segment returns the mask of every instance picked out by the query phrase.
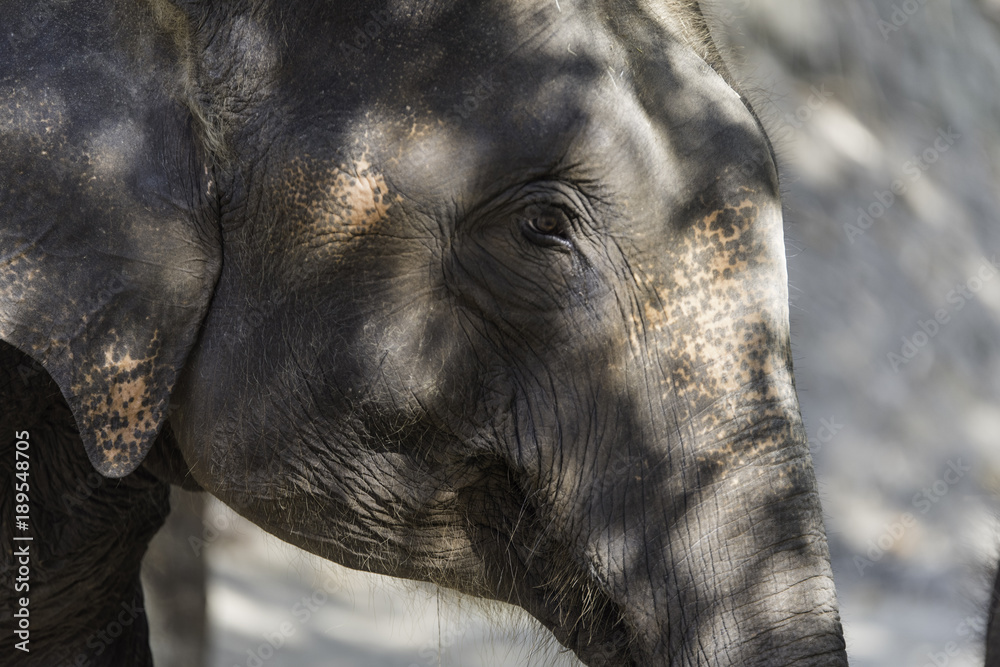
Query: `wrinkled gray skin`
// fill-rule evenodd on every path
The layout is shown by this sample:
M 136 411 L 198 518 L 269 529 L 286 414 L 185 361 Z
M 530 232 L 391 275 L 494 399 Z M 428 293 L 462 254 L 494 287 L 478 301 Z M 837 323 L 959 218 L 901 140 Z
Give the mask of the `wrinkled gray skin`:
M 814 476 L 795 395 L 789 350 L 781 215 L 775 167 L 761 126 L 717 64 L 696 6 L 677 2 L 477 0 L 375 2 L 136 2 L 61 0 L 27 10 L 17 1 L 0 6 L 13 29 L 0 46 L 0 338 L 44 365 L 76 421 L 67 438 L 36 437 L 35 448 L 88 459 L 107 478 L 155 473 L 162 484 L 194 481 L 275 535 L 349 567 L 428 581 L 523 606 L 589 665 L 846 665 L 846 659 Z M 123 586 L 109 589 L 90 631 L 104 628 L 133 578 L 143 541 L 125 555 L 113 550 L 100 564 L 120 570 Z M 49 579 L 71 586 L 84 552 L 68 549 Z M 72 648 L 88 640 L 39 626 L 37 638 Z M 142 489 L 154 516 L 163 499 Z M 130 525 L 137 513 L 124 507 L 117 521 Z
M 995 576 L 993 588 L 989 601 L 988 614 L 988 626 L 985 644 L 985 667 L 995 667 L 1000 666 L 1000 565 Z

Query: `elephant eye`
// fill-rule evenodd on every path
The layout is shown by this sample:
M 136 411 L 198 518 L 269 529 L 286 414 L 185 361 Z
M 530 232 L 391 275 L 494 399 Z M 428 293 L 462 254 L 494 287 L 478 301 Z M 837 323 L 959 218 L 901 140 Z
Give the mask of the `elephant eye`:
M 552 246 L 568 246 L 569 219 L 565 212 L 557 207 L 532 204 L 523 209 L 519 216 L 520 225 L 523 233 L 527 239 L 539 245 Z

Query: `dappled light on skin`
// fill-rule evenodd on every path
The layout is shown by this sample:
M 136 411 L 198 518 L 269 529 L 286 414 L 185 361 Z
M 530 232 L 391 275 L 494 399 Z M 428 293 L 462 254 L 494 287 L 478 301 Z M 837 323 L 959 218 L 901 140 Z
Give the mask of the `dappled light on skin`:
M 304 261 L 319 262 L 330 259 L 327 253 L 342 253 L 348 251 L 347 244 L 351 241 L 375 232 L 392 207 L 393 199 L 384 178 L 363 156 L 351 164 L 332 165 L 327 161 L 313 160 L 308 155 L 294 159 L 285 168 L 280 181 L 273 185 L 280 198 L 274 205 L 286 211 L 299 212 L 290 222 L 296 223 L 296 228 L 283 230 L 283 234 L 291 235 L 303 246 Z
M 789 504 L 783 499 L 813 485 L 789 367 L 780 212 L 774 200 L 745 189 L 734 193 L 730 202 L 709 209 L 679 233 L 664 265 L 650 259 L 632 258 L 638 284 L 648 299 L 631 320 L 629 346 L 637 379 L 649 355 L 663 366 L 666 377 L 651 388 L 628 381 L 628 375 L 610 379 L 637 409 L 635 423 L 656 422 L 675 436 L 662 443 L 626 431 L 618 445 L 629 453 L 614 458 L 604 483 L 624 489 L 616 494 L 605 489 L 581 493 L 609 501 L 620 496 L 625 520 L 603 529 L 590 547 L 599 569 L 612 581 L 623 575 L 630 577 L 628 610 L 670 609 L 671 630 L 660 627 L 660 621 L 639 611 L 624 612 L 631 626 L 645 629 L 654 644 L 661 633 L 698 636 L 703 643 L 738 626 L 722 614 L 698 615 L 698 607 L 725 609 L 731 599 L 764 595 L 760 572 L 786 580 L 790 606 L 799 609 L 835 609 L 824 602 L 833 585 L 826 569 L 827 586 L 799 585 L 826 551 L 822 531 L 803 528 L 795 536 L 801 548 L 784 552 L 759 551 L 756 563 L 749 559 L 736 568 L 713 568 L 711 586 L 705 586 L 707 554 L 769 539 L 759 528 L 773 521 L 772 512 L 796 523 L 808 515 L 816 494 Z M 664 508 L 667 529 L 646 525 L 624 491 L 629 486 L 651 506 Z M 673 557 L 671 566 L 643 564 L 634 544 L 658 545 Z M 779 624 L 782 616 L 766 606 L 750 606 L 737 613 L 759 620 L 773 614 Z M 662 578 L 669 582 L 665 590 L 649 589 L 635 582 Z M 735 512 L 742 517 L 720 528 L 705 529 Z M 685 589 L 701 589 L 701 600 L 684 602 Z M 746 488 L 767 489 L 756 496 L 746 496 Z
M 783 264 L 780 215 L 774 202 L 762 209 L 750 199 L 743 199 L 706 215 L 682 234 L 669 283 L 658 289 L 657 301 L 663 308 L 662 315 L 649 322 L 654 327 L 667 325 L 671 346 L 665 358 L 675 360 L 676 374 L 671 385 L 693 406 L 704 405 L 704 401 L 730 398 L 759 407 L 780 397 L 769 394 L 772 385 L 792 385 L 783 346 L 787 340 L 787 294 Z M 682 323 L 682 328 L 670 329 L 669 322 Z M 794 395 L 785 394 L 784 399 L 794 400 Z
M 176 217 L 161 216 L 170 230 L 152 249 L 138 242 L 137 229 L 161 219 L 145 212 L 108 225 L 122 241 L 102 254 L 127 268 L 86 326 L 98 330 L 69 385 L 104 448 L 128 449 L 121 466 L 138 465 L 171 399 L 170 428 L 196 482 L 279 537 L 351 567 L 432 582 L 525 607 L 588 665 L 693 665 L 712 660 L 752 666 L 824 655 L 815 665 L 844 663 L 815 486 L 792 387 L 777 181 L 766 140 L 748 108 L 678 26 L 701 24 L 694 4 L 671 4 L 671 21 L 659 24 L 640 3 L 621 9 L 567 0 L 530 6 L 514 1 L 415 3 L 378 13 L 379 39 L 347 49 L 331 39 L 374 20 L 371 7 L 341 3 L 234 8 L 212 5 L 188 24 L 170 23 L 185 62 L 177 71 L 187 117 L 179 133 L 197 149 L 176 159 L 187 182 L 161 174 L 160 190 L 115 192 L 123 164 L 156 153 L 157 134 L 114 124 L 86 135 L 103 151 L 97 200 L 137 209 L 148 200 L 207 223 L 185 235 Z M 121 330 L 108 325 L 117 310 L 132 318 Z M 810 647 L 789 645 L 816 635 Z
M 95 174 L 103 178 L 120 178 L 127 175 L 139 152 L 145 149 L 144 128 L 133 121 L 125 121 L 111 128 L 101 130 L 93 137 L 84 150 L 84 154 L 94 170 Z
M 76 414 L 91 460 L 105 475 L 123 476 L 140 464 L 166 417 L 167 393 L 185 347 L 157 317 L 173 310 L 174 325 L 195 316 L 196 295 L 211 291 L 203 280 L 213 264 L 202 255 L 189 221 L 182 213 L 198 206 L 185 188 L 197 179 L 191 175 L 190 147 L 172 139 L 169 150 L 162 144 L 183 122 L 163 112 L 154 131 L 145 124 L 163 110 L 131 89 L 110 101 L 100 96 L 107 83 L 98 77 L 87 59 L 77 59 L 47 78 L 37 71 L 45 85 L 34 95 L 26 88 L 15 88 L 11 100 L 0 100 L 0 151 L 14 171 L 3 175 L 0 218 L 26 220 L 25 225 L 9 224 L 0 231 L 0 336 L 39 359 L 60 385 Z M 156 297 L 141 297 L 142 287 L 158 284 Z M 76 100 L 72 111 L 63 99 Z
M 253 142 L 241 147 L 248 165 L 268 161 L 277 177 L 248 210 L 266 212 L 232 232 L 236 239 L 264 229 L 274 243 L 234 248 L 216 300 L 221 304 L 260 303 L 262 326 L 236 329 L 228 316 L 211 314 L 192 365 L 203 375 L 257 378 L 282 368 L 264 397 L 249 383 L 223 399 L 195 382 L 189 406 L 178 412 L 182 444 L 201 481 L 244 514 L 270 517 L 273 502 L 314 508 L 264 526 L 306 548 L 354 567 L 427 580 L 523 605 L 589 664 L 697 659 L 696 646 L 719 636 L 780 627 L 809 603 L 822 610 L 805 631 L 829 635 L 823 650 L 837 651 L 835 604 L 829 584 L 797 586 L 801 572 L 829 578 L 811 473 L 791 383 L 779 205 L 766 143 L 745 106 L 711 68 L 650 22 L 623 59 L 614 44 L 635 39 L 623 26 L 588 25 L 568 3 L 543 10 L 552 26 L 574 26 L 559 38 L 520 13 L 500 11 L 475 51 L 442 26 L 431 64 L 418 68 L 402 57 L 386 70 L 376 47 L 354 54 L 344 68 L 322 68 L 291 106 L 315 122 L 273 142 L 265 158 Z M 557 252 L 528 238 L 515 222 L 527 205 L 561 206 L 569 221 Z M 355 91 L 362 80 L 377 98 L 345 97 L 328 116 L 326 90 Z M 749 652 L 783 655 L 777 633 L 772 647 L 728 648 L 732 659 L 754 664 Z M 207 444 L 196 424 L 219 413 L 234 414 Z M 387 43 L 409 44 L 407 23 L 381 22 Z M 467 21 L 465 6 L 444 4 L 434 10 L 442 24 Z M 631 450 L 627 466 L 602 467 L 601 461 L 623 446 Z M 294 321 L 299 345 L 269 328 Z M 570 42 L 590 30 L 597 34 L 577 51 Z M 294 282 L 294 294 L 274 300 L 284 281 Z M 226 470 L 249 470 L 242 488 Z M 732 512 L 750 513 L 749 523 L 725 521 Z M 460 77 L 445 65 L 458 60 L 469 64 Z M 304 261 L 285 265 L 275 249 Z M 664 40 L 662 54 L 644 40 Z M 768 591 L 779 578 L 789 587 Z

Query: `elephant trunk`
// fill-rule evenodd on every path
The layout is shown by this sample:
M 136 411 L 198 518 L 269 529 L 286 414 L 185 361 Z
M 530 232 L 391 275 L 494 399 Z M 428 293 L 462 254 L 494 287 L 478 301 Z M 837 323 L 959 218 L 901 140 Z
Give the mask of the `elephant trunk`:
M 658 461 L 634 447 L 635 457 L 616 472 L 628 471 L 628 478 L 618 477 L 619 494 L 605 492 L 594 495 L 588 514 L 607 516 L 610 497 L 617 495 L 611 521 L 591 538 L 587 550 L 592 572 L 615 612 L 615 626 L 626 631 L 610 638 L 595 652 L 593 643 L 579 655 L 588 665 L 739 666 L 789 665 L 830 666 L 847 664 L 820 505 L 806 440 L 797 410 L 773 404 L 759 407 L 758 412 L 773 415 L 760 420 L 731 420 L 715 428 L 714 438 L 685 440 L 679 447 L 688 450 L 675 475 L 664 472 L 674 451 Z
M 846 660 L 826 539 L 812 469 L 803 446 L 793 453 L 786 450 L 737 463 L 723 474 L 712 474 L 716 463 L 706 456 L 699 467 L 689 472 L 695 479 L 709 477 L 698 493 L 679 496 L 680 502 L 666 501 L 662 510 L 673 515 L 666 533 L 645 530 L 644 541 L 660 558 L 630 562 L 623 571 L 624 605 L 645 650 L 648 664 L 681 665 L 846 665 Z M 751 439 L 768 439 L 774 431 L 789 430 L 788 422 L 772 421 L 755 427 L 732 442 L 732 448 L 752 448 Z
M 563 469 L 558 487 L 545 494 L 550 511 L 535 515 L 528 501 L 519 508 L 517 526 L 502 539 L 500 570 L 521 562 L 523 569 L 513 575 L 518 591 L 508 598 L 531 611 L 587 664 L 593 666 L 844 666 L 847 661 L 818 494 L 803 427 L 790 381 L 785 389 L 768 392 L 773 401 L 740 404 L 739 411 L 706 427 L 689 415 L 681 427 L 664 423 L 655 432 L 671 434 L 669 442 L 648 439 L 647 419 L 624 419 L 605 434 L 620 440 L 593 468 Z

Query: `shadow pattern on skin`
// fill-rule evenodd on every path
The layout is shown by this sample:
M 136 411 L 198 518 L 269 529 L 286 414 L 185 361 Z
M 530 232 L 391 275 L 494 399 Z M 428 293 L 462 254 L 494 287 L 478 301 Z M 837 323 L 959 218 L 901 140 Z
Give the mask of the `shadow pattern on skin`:
M 114 386 L 86 383 L 111 397 L 113 415 L 69 391 L 70 406 L 136 438 L 108 461 L 92 420 L 82 419 L 81 434 L 94 466 L 113 476 L 132 471 L 154 440 L 145 420 L 167 420 L 196 482 L 280 538 L 351 567 L 428 581 L 523 606 L 589 665 L 846 665 L 817 494 L 791 377 L 778 183 L 765 137 L 746 105 L 701 56 L 707 45 L 678 39 L 694 5 L 657 5 L 669 22 L 656 21 L 648 2 L 287 3 L 152 3 L 153 19 L 172 34 L 128 46 L 169 55 L 147 84 L 166 83 L 172 97 L 125 109 L 151 126 L 133 160 L 100 160 L 110 199 L 83 197 L 82 231 L 99 231 L 100 268 L 119 265 L 120 285 L 85 314 L 84 328 L 56 341 L 50 335 L 77 321 L 81 296 L 54 305 L 54 283 L 85 272 L 52 249 L 58 205 L 3 262 L 8 279 L 0 285 L 0 334 L 39 356 L 64 391 L 98 366 Z M 380 39 L 348 58 L 335 44 L 375 10 L 382 18 Z M 50 318 L 40 327 L 9 305 L 23 301 Z M 155 370 L 143 392 L 132 375 L 137 360 Z M 137 234 L 122 211 L 137 211 L 149 234 Z M 89 136 L 86 118 L 66 136 Z
M 816 493 L 790 373 L 783 263 L 776 185 L 764 138 L 734 94 L 638 7 L 615 16 L 596 2 L 586 8 L 531 6 L 414 4 L 375 7 L 387 19 L 371 49 L 332 64 L 322 35 L 343 35 L 364 12 L 347 6 L 313 13 L 307 25 L 255 15 L 254 40 L 273 50 L 247 66 L 267 82 L 247 100 L 245 87 L 205 82 L 219 109 L 254 109 L 236 120 L 219 111 L 231 161 L 219 188 L 240 194 L 223 214 L 227 260 L 203 337 L 178 391 L 187 397 L 175 420 L 194 473 L 230 504 L 287 540 L 352 567 L 431 581 L 526 607 L 590 664 L 637 664 L 673 656 L 679 663 L 722 662 L 705 651 L 721 638 L 780 627 L 793 615 L 800 623 L 724 660 L 767 665 L 799 652 L 844 661 Z M 531 201 L 568 210 L 568 251 L 531 247 L 511 221 Z M 267 314 L 255 329 L 231 326 L 248 301 Z M 501 92 L 451 113 L 485 79 Z M 205 377 L 226 377 L 226 395 L 208 389 Z M 631 463 L 617 470 L 605 465 L 622 448 Z M 786 596 L 788 609 L 772 609 L 771 592 Z M 273 514 L 274 505 L 297 507 L 293 517 Z M 572 51 L 558 43 L 566 34 L 580 37 Z M 278 291 L 285 295 L 277 308 L 263 302 Z

